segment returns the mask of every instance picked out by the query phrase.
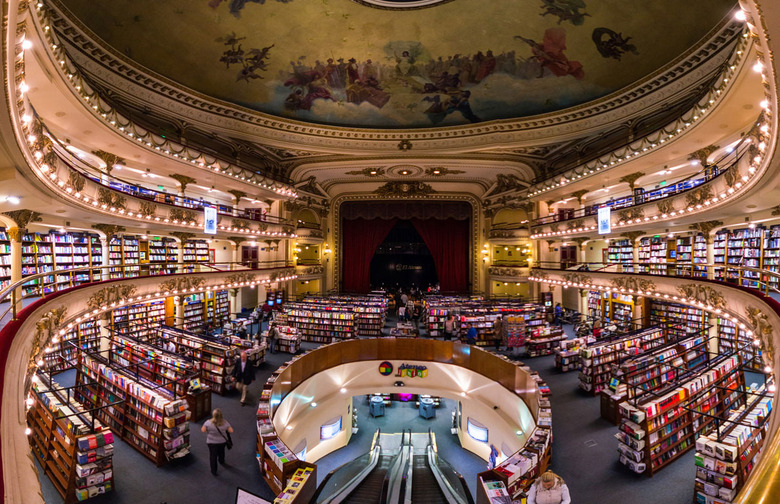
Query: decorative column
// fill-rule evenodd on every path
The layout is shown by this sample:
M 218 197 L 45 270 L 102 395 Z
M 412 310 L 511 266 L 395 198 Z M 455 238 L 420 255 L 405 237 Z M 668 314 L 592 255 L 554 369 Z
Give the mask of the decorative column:
M 230 318 L 232 319 L 236 313 L 240 313 L 242 309 L 240 305 L 239 293 L 239 289 L 233 288 L 228 290 L 230 303 Z
M 179 246 L 177 250 L 177 256 L 178 272 L 185 272 L 185 271 L 182 265 L 185 263 L 184 254 L 185 246 L 188 240 L 192 239 L 195 235 L 194 233 L 180 232 L 172 232 L 169 234 L 179 240 Z M 197 267 L 192 270 L 196 271 Z
M 637 231 L 633 231 L 622 233 L 621 236 L 629 239 L 632 245 L 632 261 L 635 265 L 639 263 L 639 238 L 647 233 L 641 230 Z M 629 270 L 633 272 L 633 269 Z
M 110 328 L 111 324 L 110 319 L 112 312 L 105 312 L 99 316 L 97 321 L 101 338 L 99 341 L 99 348 L 103 355 L 108 355 L 108 351 L 110 350 L 110 341 L 111 335 Z
M 174 325 L 176 328 L 183 329 L 184 327 L 184 307 L 183 303 L 185 298 L 181 296 L 174 296 L 175 316 L 175 320 Z
M 7 229 L 10 240 L 11 252 L 10 256 L 11 264 L 11 274 L 10 283 L 12 284 L 22 279 L 22 240 L 25 230 L 17 227 Z M 21 301 L 22 293 L 21 286 L 15 290 L 16 300 L 17 298 L 16 311 L 21 310 L 23 306 Z
M 591 239 L 588 237 L 577 237 L 572 240 L 577 243 L 579 247 L 579 255 L 578 262 L 583 263 L 587 262 L 586 256 L 586 252 L 587 248 L 586 243 Z
M 588 312 L 588 297 L 589 291 L 586 289 L 580 289 L 580 295 L 579 312 L 585 316 Z
M 179 182 L 179 186 L 178 197 L 185 197 L 185 191 L 188 184 L 197 183 L 196 179 L 185 175 L 177 174 L 171 174 L 170 177 Z
M 233 189 L 226 191 L 233 196 L 233 200 L 232 213 L 235 216 L 239 216 L 239 211 L 238 207 L 241 199 L 248 195 L 244 191 Z

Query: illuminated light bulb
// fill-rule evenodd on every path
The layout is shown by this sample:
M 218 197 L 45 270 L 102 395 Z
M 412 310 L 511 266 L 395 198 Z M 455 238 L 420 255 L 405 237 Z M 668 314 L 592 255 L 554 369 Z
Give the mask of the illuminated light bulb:
M 31 428 L 27 427 L 24 432 L 25 432 L 25 435 L 30 436 L 32 432 Z

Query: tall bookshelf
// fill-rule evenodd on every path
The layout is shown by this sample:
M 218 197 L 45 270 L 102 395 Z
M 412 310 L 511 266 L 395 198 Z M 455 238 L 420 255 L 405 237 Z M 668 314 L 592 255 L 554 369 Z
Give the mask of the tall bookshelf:
M 209 248 L 208 243 L 204 240 L 188 240 L 184 246 L 184 262 L 199 263 L 205 263 L 209 262 Z
M 158 274 L 168 274 L 175 273 L 177 269 L 178 257 L 178 250 L 177 243 L 173 238 L 165 237 L 147 240 L 140 242 L 139 249 L 147 255 L 141 264 L 145 264 L 144 270 L 153 275 Z
M 780 274 L 780 225 L 774 225 L 765 231 L 763 245 L 762 268 L 769 271 Z M 764 278 L 771 288 L 780 289 L 780 277 L 770 276 L 769 275 Z
M 713 243 L 714 257 L 713 259 L 714 265 L 719 266 L 714 268 L 714 279 L 722 281 L 726 278 L 726 267 L 725 269 L 727 253 L 728 231 L 722 230 L 714 234 Z
M 96 417 L 130 445 L 159 466 L 189 453 L 189 424 L 190 414 L 187 401 L 182 398 L 176 398 L 162 386 L 135 375 L 127 369 L 113 364 L 96 354 L 88 355 L 82 354 L 76 377 L 76 383 L 81 386 L 74 397 L 88 409 L 106 407 L 96 412 Z M 109 406 L 123 400 L 123 405 Z
M 707 269 L 705 265 L 707 264 L 707 238 L 701 234 L 697 234 L 693 236 L 692 242 L 692 256 L 691 260 L 693 264 L 692 272 L 692 276 L 700 278 L 707 278 Z
M 0 290 L 4 289 L 10 284 L 11 274 L 11 247 L 10 238 L 5 228 L 0 228 Z
M 621 294 L 617 292 L 602 292 L 601 297 L 602 317 L 610 322 L 615 324 L 620 330 L 629 331 L 633 328 L 634 297 L 629 294 Z
M 22 238 L 22 277 L 26 276 L 44 273 L 52 273 L 51 275 L 43 276 L 26 284 L 22 287 L 24 295 L 31 294 L 37 294 L 53 292 L 55 279 L 54 271 L 55 267 L 54 262 L 53 246 L 50 240 L 50 235 L 42 235 L 39 233 L 25 233 Z
M 204 325 L 204 296 L 202 293 L 187 295 L 183 304 L 183 329 L 190 331 L 198 331 L 202 329 Z
M 664 328 L 669 335 L 669 340 L 672 341 L 684 338 L 693 333 L 698 333 L 705 330 L 709 327 L 709 313 L 701 309 L 686 305 L 661 301 L 653 299 L 650 304 L 650 325 L 658 325 Z
M 620 462 L 635 472 L 651 476 L 694 447 L 696 438 L 709 433 L 716 425 L 715 418 L 726 418 L 731 410 L 745 404 L 744 378 L 737 356 L 719 358 L 703 370 L 652 394 L 644 394 L 631 401 L 620 403 L 620 409 L 623 416 L 617 437 Z
M 619 240 L 614 240 L 610 241 L 607 251 L 607 262 L 611 264 L 629 264 L 633 263 L 633 246 L 630 240 L 626 239 L 621 239 Z M 631 266 L 624 266 L 624 272 L 631 272 Z
M 27 413 L 27 423 L 31 432 L 29 438 L 33 454 L 66 504 L 82 501 L 112 491 L 114 487 L 113 446 L 113 434 L 89 413 L 83 411 L 79 404 L 70 400 L 70 392 L 77 388 L 64 389 L 46 380 L 43 375 L 36 375 L 32 385 L 32 404 Z M 97 416 L 100 412 L 92 412 Z
M 109 252 L 108 259 L 108 266 L 117 266 L 109 269 L 109 279 L 138 276 L 140 273 L 140 255 L 139 240 L 137 236 L 124 235 L 126 236 L 113 236 L 108 243 Z
M 760 348 L 753 345 L 753 339 L 743 335 L 743 331 L 733 322 L 727 319 L 718 316 L 715 320 L 717 325 L 718 335 L 718 345 L 719 353 L 724 354 L 730 354 L 736 352 L 740 355 L 745 368 L 757 371 L 762 372 L 764 367 L 762 357 L 762 352 Z
M 111 327 L 113 331 L 122 334 L 131 335 L 135 337 L 144 337 L 151 329 L 164 323 L 165 317 L 165 302 L 161 300 L 148 302 L 131 305 L 125 307 L 117 308 L 111 311 Z
M 755 268 L 761 268 L 762 228 L 751 228 L 733 230 L 729 235 L 726 250 L 727 254 L 726 261 L 727 265 Z M 759 286 L 759 273 L 750 271 L 742 271 L 741 273 L 734 269 L 727 269 L 726 279 L 743 286 L 755 288 Z
M 77 365 L 78 355 L 79 351 L 92 352 L 98 351 L 100 346 L 100 329 L 97 319 L 92 318 L 80 323 L 69 330 L 63 335 L 61 335 L 58 342 L 49 344 L 53 350 L 49 353 L 45 353 L 43 357 L 44 363 L 43 369 L 48 373 L 55 374 L 66 370 L 75 368 Z

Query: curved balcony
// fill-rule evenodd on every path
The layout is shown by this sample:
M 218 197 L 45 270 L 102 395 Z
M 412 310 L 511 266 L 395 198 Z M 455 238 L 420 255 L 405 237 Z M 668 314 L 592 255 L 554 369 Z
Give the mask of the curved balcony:
M 299 222 L 296 227 L 296 231 L 295 232 L 297 236 L 298 242 L 308 244 L 319 244 L 323 242 L 325 238 L 325 234 L 317 224 Z
M 306 262 L 302 264 L 299 260 L 295 268 L 295 273 L 299 280 L 307 280 L 320 279 L 324 273 L 325 270 L 323 265 L 318 262 Z
M 528 265 L 514 264 L 504 264 L 497 262 L 488 267 L 488 274 L 491 280 L 511 282 L 527 281 L 530 269 Z
M 780 343 L 780 304 L 764 292 L 775 292 L 767 285 L 760 289 L 753 289 L 702 278 L 678 277 L 672 273 L 677 270 L 670 264 L 665 275 L 652 275 L 644 273 L 610 271 L 611 265 L 598 269 L 594 268 L 595 263 L 573 265 L 570 269 L 545 268 L 543 264 L 535 266 L 530 273 L 529 280 L 554 286 L 636 295 L 685 304 L 699 308 L 717 316 L 729 319 L 743 330 L 755 346 L 761 347 L 765 365 L 771 379 L 780 372 L 780 353 L 774 352 Z M 748 504 L 780 501 L 780 434 L 780 415 L 773 412 L 769 421 L 765 443 L 761 457 L 747 480 L 746 484 L 733 502 L 737 504 Z M 761 277 L 779 276 L 771 271 L 761 271 Z M 578 271 L 584 266 L 588 266 L 591 271 Z M 643 265 L 634 264 L 625 266 L 636 268 Z M 775 383 L 771 384 L 770 391 L 774 391 Z
M 524 225 L 506 224 L 502 223 L 491 226 L 487 233 L 487 238 L 491 243 L 498 244 L 514 244 L 521 240 L 529 239 L 530 233 L 528 226 Z
M 168 226 L 196 230 L 204 229 L 206 217 L 203 209 L 213 205 L 209 202 L 176 196 L 135 186 L 114 177 L 110 179 L 98 178 L 93 172 L 101 173 L 99 169 L 91 167 L 71 154 L 56 138 L 51 137 L 37 117 L 26 115 L 22 118 L 28 142 L 30 165 L 38 179 L 50 189 L 75 206 L 117 217 L 129 218 L 139 223 L 153 222 Z M 227 207 L 223 207 L 221 212 L 217 209 L 216 233 L 239 233 L 251 236 L 290 238 L 296 236 L 290 222 L 284 219 L 270 217 L 254 211 L 244 210 L 226 212 Z
M 691 214 L 701 214 L 744 195 L 761 177 L 757 176 L 759 172 L 764 173 L 768 164 L 763 156 L 768 138 L 759 130 L 752 130 L 751 135 L 741 141 L 734 154 L 727 156 L 727 165 L 714 169 L 710 167 L 676 184 L 668 190 L 664 189 L 635 196 L 631 195 L 616 199 L 611 205 L 601 205 L 611 207 L 611 225 L 614 232 L 635 225 L 672 219 Z M 561 236 L 572 236 L 597 230 L 597 218 L 598 208 L 589 207 L 575 211 L 565 217 L 547 216 L 536 221 L 531 239 Z M 566 229 L 561 229 L 561 222 L 567 222 Z
M 153 131 L 153 126 L 140 124 L 110 105 L 108 100 L 101 96 L 70 58 L 54 30 L 50 28 L 53 21 L 49 16 L 59 14 L 40 2 L 30 8 L 30 23 L 41 40 L 54 70 L 80 101 L 86 105 L 85 109 L 104 125 L 157 155 L 168 155 L 170 159 L 189 163 L 270 191 L 284 197 L 297 198 L 297 192 L 291 184 L 290 180 L 280 175 L 270 176 L 261 174 L 259 170 L 247 170 L 230 161 L 222 158 L 216 150 L 205 145 L 187 140 L 187 145 L 173 141 L 164 134 Z M 18 71 L 23 72 L 23 65 L 19 66 Z

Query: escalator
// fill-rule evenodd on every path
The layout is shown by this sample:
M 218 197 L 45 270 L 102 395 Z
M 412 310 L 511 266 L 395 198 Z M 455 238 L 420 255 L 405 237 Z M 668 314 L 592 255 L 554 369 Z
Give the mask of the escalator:
M 397 455 L 381 455 L 378 464 L 346 498 L 341 502 L 353 504 L 377 504 L 380 500 L 384 485 L 386 475 Z
M 413 503 L 426 503 L 435 504 L 448 502 L 428 464 L 428 455 L 413 455 L 413 472 L 411 498 Z

